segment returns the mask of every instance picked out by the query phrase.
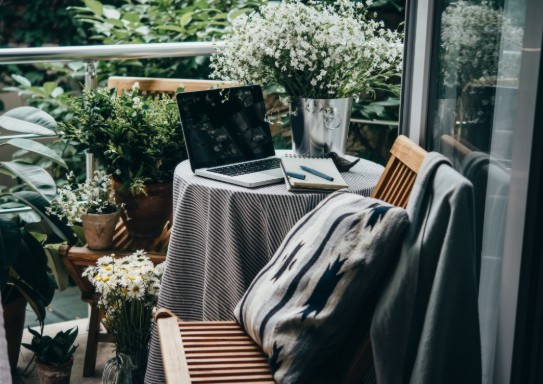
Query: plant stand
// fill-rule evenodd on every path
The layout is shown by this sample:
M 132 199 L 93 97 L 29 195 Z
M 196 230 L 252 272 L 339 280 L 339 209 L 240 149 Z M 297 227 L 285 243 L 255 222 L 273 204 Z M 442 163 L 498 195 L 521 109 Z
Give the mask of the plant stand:
M 94 265 L 99 258 L 113 253 L 118 257 L 126 256 L 139 249 L 144 249 L 152 262 L 157 265 L 165 260 L 171 229 L 171 220 L 167 222 L 161 234 L 151 238 L 136 238 L 129 235 L 122 220 L 118 221 L 113 240 L 113 248 L 109 250 L 92 250 L 87 247 L 74 247 L 64 246 L 60 248 L 59 253 L 70 275 L 81 291 L 81 300 L 90 305 L 90 312 L 88 336 L 85 354 L 83 377 L 89 377 L 94 375 L 97 355 L 98 343 L 103 342 L 113 342 L 112 336 L 106 333 L 100 332 L 102 314 L 97 305 L 99 297 L 91 283 L 87 279 L 82 277 L 83 271 L 89 266 Z

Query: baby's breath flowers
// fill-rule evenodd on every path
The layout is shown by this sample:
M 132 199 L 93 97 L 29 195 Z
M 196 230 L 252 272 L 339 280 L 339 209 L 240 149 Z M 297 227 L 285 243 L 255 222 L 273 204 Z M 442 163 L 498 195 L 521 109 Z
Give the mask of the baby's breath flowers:
M 242 83 L 277 84 L 283 87 L 286 95 L 291 97 L 324 98 L 358 97 L 374 93 L 378 89 L 398 90 L 397 83 L 389 82 L 390 77 L 400 76 L 403 49 L 402 34 L 385 28 L 383 22 L 369 17 L 366 7 L 372 4 L 371 0 L 355 3 L 348 0 L 338 0 L 333 3 L 310 1 L 306 4 L 298 0 L 284 0 L 280 4 L 270 3 L 247 15 L 236 17 L 231 35 L 225 38 L 225 47 L 212 56 L 213 77 Z
M 100 297 L 98 304 L 104 315 L 104 324 L 109 332 L 114 336 L 116 352 L 130 355 L 138 367 L 135 373 L 142 382 L 147 362 L 148 346 L 151 334 L 151 323 L 152 311 L 156 305 L 165 263 L 154 266 L 144 251 L 140 250 L 126 257 L 118 258 L 113 255 L 100 258 L 95 266 L 88 267 L 83 274 L 92 283 Z
M 74 175 L 71 171 L 67 176 L 68 184 L 58 191 L 58 195 L 52 200 L 50 206 L 46 208 L 47 213 L 51 215 L 55 215 L 62 219 L 66 219 L 69 225 L 73 225 L 82 222 L 82 217 L 87 214 L 102 214 L 113 213 L 122 208 L 114 199 L 111 187 L 111 177 L 104 171 L 95 171 L 92 179 L 87 179 L 84 183 L 76 184 Z

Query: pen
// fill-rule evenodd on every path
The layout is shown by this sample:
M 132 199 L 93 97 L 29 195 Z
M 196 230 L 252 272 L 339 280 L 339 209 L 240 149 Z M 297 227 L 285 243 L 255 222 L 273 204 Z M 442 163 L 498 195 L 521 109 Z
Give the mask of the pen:
M 287 176 L 303 180 L 305 180 L 305 177 L 307 177 L 303 174 L 291 172 L 285 171 L 287 172 L 285 172 Z
M 331 177 L 325 174 L 311 168 L 301 165 L 300 168 L 305 171 L 310 173 L 327 180 L 329 181 L 333 181 L 334 180 L 333 177 Z

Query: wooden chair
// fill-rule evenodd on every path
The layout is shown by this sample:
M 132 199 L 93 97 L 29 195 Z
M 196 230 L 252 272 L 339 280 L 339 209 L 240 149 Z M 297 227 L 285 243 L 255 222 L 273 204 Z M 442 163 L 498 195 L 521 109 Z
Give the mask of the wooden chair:
M 155 316 L 157 322 L 166 382 L 170 384 L 209 383 L 274 383 L 268 364 L 268 358 L 259 347 L 245 332 L 236 321 L 220 321 L 206 322 L 200 321 L 183 322 L 168 310 L 160 309 Z M 391 150 L 391 157 L 374 191 L 372 196 L 401 207 L 406 206 L 417 173 L 426 154 L 424 150 L 404 136 L 398 136 Z M 346 382 L 353 382 L 370 366 L 372 359 L 369 336 L 356 352 L 357 360 L 368 362 L 362 367 L 352 367 L 348 370 Z
M 84 362 L 83 377 L 94 376 L 96 362 L 98 342 L 113 342 L 110 334 L 100 332 L 100 326 L 102 315 L 97 306 L 99 296 L 95 292 L 93 287 L 88 280 L 81 277 L 83 270 L 91 265 L 95 265 L 98 258 L 113 253 L 117 256 L 125 256 L 136 250 L 143 249 L 147 251 L 150 259 L 156 264 L 165 260 L 171 229 L 171 222 L 167 223 L 159 236 L 152 238 L 135 238 L 130 236 L 126 229 L 121 219 L 116 227 L 112 249 L 107 251 L 97 251 L 91 250 L 86 247 L 71 247 L 65 246 L 60 249 L 60 255 L 70 275 L 81 291 L 81 299 L 90 305 L 89 329 Z M 108 88 L 116 88 L 119 94 L 124 90 L 131 90 L 134 84 L 138 81 L 141 94 L 167 93 L 171 95 L 176 93 L 178 88 L 182 84 L 185 91 L 203 90 L 218 87 L 231 86 L 235 84 L 216 81 L 177 79 L 165 79 L 126 77 L 109 77 L 108 82 Z

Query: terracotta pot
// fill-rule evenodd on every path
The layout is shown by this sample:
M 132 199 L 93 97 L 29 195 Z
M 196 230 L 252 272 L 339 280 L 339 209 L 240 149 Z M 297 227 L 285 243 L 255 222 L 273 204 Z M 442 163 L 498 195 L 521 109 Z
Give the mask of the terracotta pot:
M 112 248 L 112 243 L 115 227 L 119 218 L 119 211 L 107 214 L 85 214 L 82 218 L 84 234 L 89 248 L 95 250 L 103 250 Z
M 6 303 L 2 303 L 3 307 L 4 326 L 8 350 L 8 357 L 10 365 L 12 371 L 16 369 L 20 352 L 22 336 L 24 328 L 25 316 L 27 302 L 25 298 L 21 295 L 17 289 L 14 288 L 10 293 Z
M 35 363 L 38 371 L 39 379 L 41 384 L 69 384 L 71 372 L 73 364 L 73 356 L 69 361 L 60 366 L 56 366 L 48 365 L 40 363 Z
M 128 221 L 124 212 L 121 216 L 126 226 L 128 233 L 135 237 L 154 237 L 160 235 L 166 223 L 172 214 L 173 182 L 167 183 L 146 185 L 146 195 L 142 194 L 135 196 L 128 191 L 124 192 L 120 190 L 121 184 L 115 181 L 115 190 L 116 202 L 125 204 Z

